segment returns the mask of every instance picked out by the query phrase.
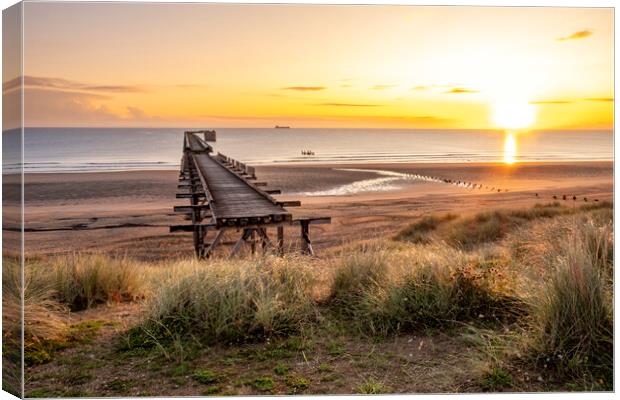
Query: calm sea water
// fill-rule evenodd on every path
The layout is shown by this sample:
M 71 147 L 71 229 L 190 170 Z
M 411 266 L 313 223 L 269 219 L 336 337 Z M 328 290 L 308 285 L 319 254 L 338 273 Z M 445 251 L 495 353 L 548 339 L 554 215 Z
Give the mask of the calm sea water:
M 222 128 L 217 130 L 216 150 L 251 165 L 269 165 L 289 163 L 352 163 L 356 164 L 394 162 L 472 162 L 501 161 L 505 159 L 507 134 L 497 131 L 350 129 L 242 129 Z M 158 169 L 177 169 L 179 162 L 184 128 L 27 128 L 25 132 L 24 168 L 26 172 L 83 172 Z M 546 131 L 515 134 L 510 156 L 518 162 L 533 161 L 587 160 L 613 160 L 613 131 Z M 15 171 L 18 160 L 10 156 L 19 150 L 18 134 L 8 131 L 3 133 L 3 173 Z M 314 156 L 302 156 L 301 150 L 312 150 Z

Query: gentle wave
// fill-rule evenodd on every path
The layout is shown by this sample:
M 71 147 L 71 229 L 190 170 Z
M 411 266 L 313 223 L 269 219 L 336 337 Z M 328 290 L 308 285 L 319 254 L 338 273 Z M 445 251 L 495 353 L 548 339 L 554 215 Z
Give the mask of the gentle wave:
M 304 192 L 303 191 L 296 194 L 309 197 L 318 196 L 339 196 L 356 194 L 368 192 L 381 192 L 397 190 L 401 189 L 405 181 L 441 182 L 441 180 L 433 177 L 418 174 L 402 173 L 387 170 L 365 169 L 341 168 L 333 169 L 338 171 L 359 172 L 365 172 L 374 173 L 383 177 L 377 178 L 367 179 L 356 181 L 351 183 L 338 186 L 327 190 Z

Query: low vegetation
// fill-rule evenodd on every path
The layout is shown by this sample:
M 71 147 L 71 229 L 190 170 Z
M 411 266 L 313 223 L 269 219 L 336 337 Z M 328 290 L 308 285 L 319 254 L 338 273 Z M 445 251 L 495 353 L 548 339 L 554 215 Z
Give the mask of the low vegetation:
M 318 393 L 322 390 L 341 392 L 345 384 L 353 392 L 373 394 L 400 391 L 396 372 L 386 373 L 425 350 L 423 337 L 471 337 L 469 350 L 471 380 L 459 389 L 475 391 L 536 390 L 543 381 L 549 381 L 548 390 L 609 390 L 613 388 L 613 212 L 609 202 L 573 209 L 555 203 L 522 210 L 500 210 L 468 216 L 432 216 L 416 222 L 393 239 L 350 245 L 340 253 L 321 260 L 296 255 L 249 259 L 197 261 L 189 260 L 151 265 L 102 255 L 75 255 L 27 261 L 25 308 L 26 322 L 26 357 L 32 364 L 48 362 L 59 349 L 92 340 L 100 327 L 96 324 L 69 324 L 68 312 L 105 304 L 141 300 L 144 318 L 115 337 L 114 357 L 145 358 L 154 372 L 160 370 L 151 361 L 161 358 L 178 366 L 168 368 L 174 383 L 199 387 L 196 393 L 230 394 L 242 389 L 254 393 Z M 5 316 L 19 309 L 19 266 L 6 259 L 3 274 Z M 384 346 L 408 337 L 406 344 L 417 348 L 389 359 L 373 345 L 363 352 L 350 349 L 358 342 Z M 342 379 L 343 365 L 370 368 L 383 374 L 362 374 L 363 380 Z M 102 390 L 138 394 L 137 385 L 128 381 L 108 381 Z M 203 352 L 226 355 L 204 366 L 196 361 Z M 18 327 L 5 324 L 5 342 L 16 335 Z M 90 383 L 92 373 L 84 371 L 89 376 L 76 383 L 78 389 Z M 317 262 L 321 262 L 324 275 L 316 276 Z
M 267 257 L 260 260 L 241 260 L 212 262 L 207 269 L 199 262 L 189 261 L 175 265 L 173 274 L 163 280 L 151 299 L 144 322 L 132 331 L 127 346 L 152 346 L 178 339 L 194 338 L 205 344 L 220 342 L 229 343 L 259 340 L 274 336 L 280 336 L 299 332 L 305 324 L 315 319 L 317 310 L 312 297 L 312 275 L 306 261 L 299 258 L 287 258 Z

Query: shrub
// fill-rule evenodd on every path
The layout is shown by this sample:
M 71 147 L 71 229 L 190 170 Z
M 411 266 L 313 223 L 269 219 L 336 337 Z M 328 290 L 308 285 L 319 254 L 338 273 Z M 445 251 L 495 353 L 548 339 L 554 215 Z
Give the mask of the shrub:
M 611 245 L 611 229 L 597 228 L 575 221 L 571 234 L 553 256 L 555 267 L 551 277 L 533 301 L 534 318 L 533 322 L 534 334 L 533 351 L 541 361 L 555 368 L 558 373 L 582 379 L 603 380 L 603 386 L 611 387 L 613 380 L 613 329 L 612 298 L 613 286 L 608 275 L 611 261 L 608 257 L 606 246 Z
M 205 262 L 189 261 L 173 266 L 171 276 L 162 282 L 159 289 L 150 300 L 146 317 L 140 326 L 131 331 L 129 346 L 154 346 L 178 337 L 185 338 L 193 337 L 204 343 L 246 341 L 299 332 L 303 325 L 316 317 L 316 309 L 312 296 L 313 280 L 304 258 L 291 256 L 283 258 L 271 257 L 255 260 L 226 260 Z

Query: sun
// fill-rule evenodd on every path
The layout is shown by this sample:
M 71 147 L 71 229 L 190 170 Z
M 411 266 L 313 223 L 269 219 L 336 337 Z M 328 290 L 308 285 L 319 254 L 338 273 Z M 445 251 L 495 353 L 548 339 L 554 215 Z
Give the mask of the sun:
M 505 100 L 496 102 L 493 105 L 493 119 L 495 124 L 499 127 L 506 129 L 523 129 L 529 127 L 535 122 L 536 116 L 536 107 L 526 101 L 516 100 Z

